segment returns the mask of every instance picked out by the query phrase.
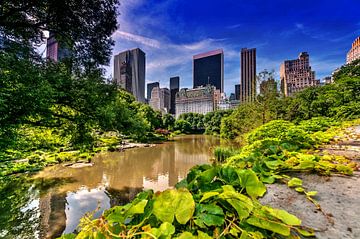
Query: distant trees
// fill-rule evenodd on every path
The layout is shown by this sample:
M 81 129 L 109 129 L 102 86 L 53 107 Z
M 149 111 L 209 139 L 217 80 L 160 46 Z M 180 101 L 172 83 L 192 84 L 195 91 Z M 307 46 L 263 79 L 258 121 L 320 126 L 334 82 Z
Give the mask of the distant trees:
M 337 119 L 347 119 L 360 118 L 360 60 L 352 64 L 342 67 L 335 75 L 335 83 L 329 85 L 305 88 L 303 91 L 297 93 L 292 97 L 282 97 L 276 93 L 270 92 L 260 94 L 255 102 L 240 105 L 232 114 L 222 119 L 221 128 L 221 136 L 227 138 L 235 138 L 271 120 L 278 119 L 283 119 L 296 122 L 313 118 L 314 117 L 329 117 Z M 266 72 L 259 77 L 265 76 L 267 79 L 268 77 Z

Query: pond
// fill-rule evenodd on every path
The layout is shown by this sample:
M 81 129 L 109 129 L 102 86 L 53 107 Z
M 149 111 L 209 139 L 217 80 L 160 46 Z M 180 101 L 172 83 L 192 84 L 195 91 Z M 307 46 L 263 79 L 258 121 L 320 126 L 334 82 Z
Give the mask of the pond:
M 148 148 L 129 149 L 124 152 L 101 153 L 93 158 L 94 166 L 82 168 L 71 168 L 60 165 L 49 167 L 31 177 L 31 181 L 23 178 L 18 178 L 8 185 L 7 189 L 3 190 L 1 198 L 0 233 L 0 238 L 55 238 L 63 233 L 69 233 L 75 231 L 81 217 L 88 212 L 93 212 L 95 217 L 99 217 L 106 208 L 127 203 L 140 191 L 148 189 L 159 191 L 172 187 L 179 181 L 184 178 L 191 167 L 198 164 L 207 164 L 212 156 L 212 149 L 220 144 L 220 140 L 216 137 L 201 135 L 191 135 L 178 137 L 171 141 Z

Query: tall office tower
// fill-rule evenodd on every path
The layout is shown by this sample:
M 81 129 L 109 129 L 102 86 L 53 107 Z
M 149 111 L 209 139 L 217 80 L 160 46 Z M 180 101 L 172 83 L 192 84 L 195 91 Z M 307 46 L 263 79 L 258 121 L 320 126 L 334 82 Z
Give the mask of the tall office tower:
M 235 100 L 240 100 L 240 84 L 236 84 L 235 87 Z
M 164 88 L 154 87 L 151 93 L 151 97 L 149 103 L 149 104 L 153 109 L 161 111 L 163 113 L 169 113 L 170 103 L 170 91 L 168 88 Z
M 193 88 L 199 87 L 201 86 L 205 86 L 209 84 L 214 86 L 222 92 L 224 91 L 224 54 L 222 49 L 218 49 L 210 52 L 200 54 L 193 56 Z
M 255 100 L 256 96 L 256 48 L 251 49 L 243 48 L 241 51 L 241 72 L 240 101 L 243 102 L 252 102 Z
M 352 44 L 352 48 L 350 50 L 347 54 L 347 58 L 346 63 L 349 64 L 354 61 L 358 59 L 360 59 L 360 35 L 359 37 L 355 39 L 355 40 Z
M 137 48 L 136 49 L 128 50 L 120 53 L 114 57 L 114 82 L 120 87 L 133 94 L 137 101 L 141 102 L 145 102 L 145 53 L 141 49 Z
M 170 109 L 169 113 L 175 115 L 176 111 L 176 103 L 175 105 L 176 97 L 176 93 L 179 92 L 180 84 L 179 85 L 180 77 L 176 76 L 178 77 L 171 77 L 170 80 L 170 97 L 171 101 L 170 105 Z
M 281 91 L 285 96 L 289 96 L 306 88 L 306 87 L 318 85 L 319 81 L 315 79 L 315 71 L 312 71 L 309 61 L 309 55 L 306 51 L 299 54 L 298 59 L 292 60 L 287 60 L 281 64 L 280 69 Z
M 151 97 L 151 95 L 153 88 L 158 87 L 160 87 L 159 82 L 156 82 L 152 83 L 148 83 L 147 86 L 147 98 L 148 102 L 150 101 Z
M 66 57 L 69 56 L 69 50 L 66 48 L 61 46 L 59 42 L 56 40 L 55 35 L 56 34 L 50 33 L 49 38 L 47 38 L 46 51 L 46 56 L 47 58 L 56 62 L 61 60 Z

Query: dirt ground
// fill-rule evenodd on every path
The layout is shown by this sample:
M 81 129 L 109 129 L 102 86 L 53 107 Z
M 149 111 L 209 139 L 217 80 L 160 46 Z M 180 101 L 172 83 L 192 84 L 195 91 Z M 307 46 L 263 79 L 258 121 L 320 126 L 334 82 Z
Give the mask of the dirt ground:
M 318 193 L 314 198 L 321 206 L 322 211 L 318 210 L 315 205 L 306 199 L 305 195 L 297 193 L 295 190 L 289 188 L 285 185 L 277 184 L 267 185 L 268 190 L 266 194 L 260 201 L 261 203 L 286 210 L 291 213 L 299 217 L 302 221 L 303 225 L 315 229 L 315 237 L 321 239 L 360 239 L 360 171 L 356 171 L 353 176 L 349 177 L 345 176 L 333 176 L 329 177 L 306 174 L 299 174 L 295 176 L 302 179 L 304 188 L 308 191 L 317 191 Z M 345 156 L 359 163 L 360 161 L 360 126 L 350 128 L 349 138 L 332 146 L 328 146 L 323 149 L 330 153 Z

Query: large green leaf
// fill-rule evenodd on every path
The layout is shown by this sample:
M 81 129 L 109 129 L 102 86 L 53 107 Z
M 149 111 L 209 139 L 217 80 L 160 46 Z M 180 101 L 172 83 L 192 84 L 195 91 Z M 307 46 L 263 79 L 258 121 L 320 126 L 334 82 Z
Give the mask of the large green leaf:
M 253 198 L 255 198 L 263 196 L 266 191 L 266 187 L 264 185 L 258 178 L 256 174 L 251 170 L 242 170 L 238 172 L 241 182 L 241 186 L 245 188 L 246 188 L 246 190 L 247 194 Z
M 254 226 L 271 231 L 279 234 L 285 236 L 289 236 L 290 234 L 290 228 L 285 225 L 285 224 L 269 220 L 261 218 L 254 217 L 252 216 L 246 220 L 247 223 Z
M 206 205 L 201 204 L 197 204 L 196 207 L 196 212 L 195 217 L 196 219 L 194 220 L 195 224 L 199 226 L 201 228 L 206 228 L 206 226 L 220 226 L 224 224 L 224 214 L 222 208 L 214 204 L 204 204 Z
M 208 199 L 218 195 L 220 194 L 219 192 L 211 191 L 212 192 L 208 192 L 204 193 L 200 201 L 200 203 Z
M 163 222 L 167 222 L 172 223 L 174 220 L 174 215 L 176 219 L 180 224 L 186 224 L 190 219 L 193 215 L 195 208 L 195 203 L 193 198 L 190 192 L 186 188 L 182 188 L 177 190 L 173 189 L 164 191 L 160 195 L 156 197 L 153 207 L 153 212 L 157 218 Z
M 105 216 L 108 222 L 112 223 L 116 222 L 121 224 L 125 224 L 126 219 L 132 218 L 135 215 L 144 213 L 144 210 L 147 204 L 148 200 L 144 199 L 142 200 L 136 199 L 131 203 L 127 204 L 123 206 L 117 206 L 112 208 L 107 211 L 106 210 Z
M 296 226 L 301 225 L 301 220 L 295 216 L 289 213 L 284 210 L 271 208 L 269 207 L 264 206 L 263 209 L 268 211 L 270 215 L 278 219 L 279 219 L 286 224 Z
M 175 228 L 172 224 L 167 222 L 163 222 L 160 226 L 159 228 L 151 228 L 151 229 L 150 233 L 155 236 L 159 239 L 170 239 L 171 237 L 175 232 Z
M 224 185 L 223 187 L 222 185 L 223 191 L 219 196 L 222 199 L 229 203 L 237 212 L 240 220 L 247 218 L 250 214 L 254 207 L 254 206 L 251 199 L 246 196 L 235 191 L 233 187 L 230 185 Z

